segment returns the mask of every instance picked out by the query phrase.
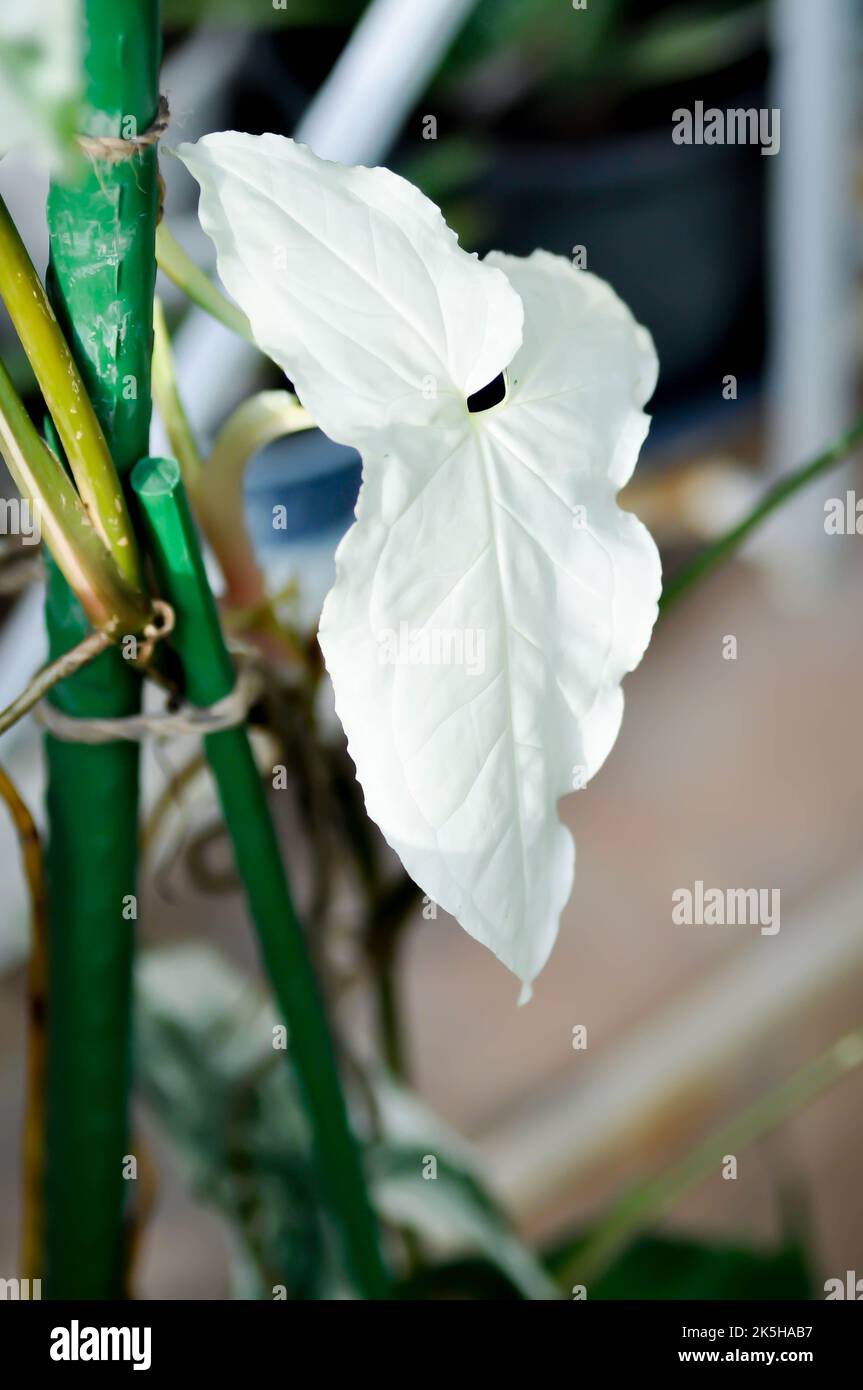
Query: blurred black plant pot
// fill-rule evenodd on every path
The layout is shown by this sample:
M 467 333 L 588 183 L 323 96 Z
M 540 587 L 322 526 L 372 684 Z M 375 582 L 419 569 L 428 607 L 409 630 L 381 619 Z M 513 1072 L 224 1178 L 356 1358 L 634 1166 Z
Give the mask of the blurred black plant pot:
M 540 247 L 581 260 L 582 247 L 587 268 L 608 280 L 654 337 L 660 362 L 660 379 L 653 410 L 714 389 L 720 401 L 722 376 L 730 372 L 743 379 L 758 370 L 763 349 L 764 217 L 764 167 L 770 159 L 753 146 L 685 146 L 672 143 L 670 118 L 668 127 L 581 143 L 495 142 L 485 168 L 459 202 L 488 229 L 482 240 L 471 239 L 481 254 L 495 246 L 520 255 Z M 315 431 L 270 445 L 252 464 L 246 491 L 255 545 L 268 549 L 319 535 L 327 545 L 333 528 L 349 526 L 362 472 L 358 456 Z M 273 532 L 272 508 L 284 506 L 284 529 Z M 728 105 L 752 105 L 754 98 Z
M 256 456 L 248 469 L 245 488 L 247 517 L 251 538 L 257 551 L 264 556 L 299 542 L 320 543 L 327 554 L 331 553 L 338 538 L 350 526 L 361 478 L 361 463 L 357 451 L 333 443 L 317 429 L 273 442 Z
M 317 429 L 271 444 L 257 456 L 250 467 L 246 493 L 255 496 L 255 514 L 252 531 L 252 539 L 259 545 L 272 544 L 273 508 L 284 506 L 284 514 L 279 514 L 278 534 L 287 540 L 326 531 L 352 514 L 361 476 L 360 460 L 356 451 L 333 443 Z
M 665 399 L 701 384 L 712 372 L 746 374 L 758 366 L 763 344 L 764 167 L 771 159 L 752 146 L 685 146 L 672 143 L 670 113 L 667 127 L 626 135 L 613 135 L 587 144 L 495 143 L 487 166 L 468 196 L 478 207 L 481 226 L 489 228 L 483 252 L 495 245 L 517 254 L 528 254 L 537 246 L 582 260 L 588 269 L 607 279 L 654 336 L 661 365 L 660 390 Z

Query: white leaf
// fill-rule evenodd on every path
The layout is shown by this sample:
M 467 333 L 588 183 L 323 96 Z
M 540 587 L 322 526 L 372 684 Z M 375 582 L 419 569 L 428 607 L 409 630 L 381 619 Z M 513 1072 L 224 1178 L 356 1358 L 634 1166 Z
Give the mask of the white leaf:
M 79 0 L 41 0 L 30 5 L 19 0 L 0 0 L 0 154 L 22 144 L 37 150 L 56 167 L 67 160 L 76 126 L 76 118 L 83 82 L 82 51 L 83 14 Z
M 386 170 L 342 169 L 283 139 L 225 134 L 179 150 L 202 186 L 201 221 L 217 246 L 221 276 L 248 316 L 260 345 L 288 371 L 303 402 L 332 437 L 362 449 L 364 468 L 356 521 L 337 552 L 337 581 L 325 604 L 319 636 L 369 812 L 420 887 L 529 984 L 549 955 L 573 878 L 573 842 L 557 818 L 557 800 L 596 772 L 615 740 L 622 713 L 621 677 L 641 659 L 656 615 L 661 575 L 655 545 L 639 522 L 616 507 L 615 494 L 631 474 L 649 422 L 641 409 L 655 386 L 656 362 L 651 340 L 605 283 L 544 252 L 525 260 L 496 254 L 481 264 L 460 249 L 434 207 Z M 485 412 L 469 413 L 466 398 L 507 366 L 507 399 Z M 273 266 L 275 246 L 286 248 L 279 271 Z
M 477 391 L 502 370 L 520 341 L 521 305 L 504 277 L 461 250 L 437 208 L 409 183 L 385 169 L 348 168 L 318 159 L 308 148 L 279 136 L 223 132 L 178 147 L 177 153 L 201 185 L 200 220 L 217 247 L 219 272 L 227 289 L 246 311 L 259 346 L 290 376 L 304 405 L 331 439 L 356 446 L 378 436 L 394 421 L 423 427 L 435 423 L 446 409 L 457 424 L 464 411 L 464 396 Z

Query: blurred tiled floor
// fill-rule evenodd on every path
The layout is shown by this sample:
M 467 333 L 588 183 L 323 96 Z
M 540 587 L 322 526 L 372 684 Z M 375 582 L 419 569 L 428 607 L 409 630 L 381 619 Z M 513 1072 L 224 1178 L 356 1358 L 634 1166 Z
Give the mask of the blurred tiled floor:
M 480 1137 L 551 1081 L 578 1082 L 573 1066 L 585 1065 L 742 944 L 749 927 L 681 932 L 670 924 L 671 889 L 701 880 L 721 886 L 778 886 L 784 918 L 861 857 L 863 634 L 859 618 L 863 568 L 849 549 L 850 567 L 828 601 L 795 613 L 778 604 L 752 569 L 741 563 L 723 570 L 663 623 L 640 670 L 626 682 L 627 710 L 620 738 L 606 766 L 588 790 L 569 798 L 563 809 L 578 842 L 577 882 L 557 947 L 528 1007 L 516 1009 L 517 985 L 496 961 L 447 919 L 415 924 L 405 953 L 403 971 L 410 1052 L 420 1090 L 429 1103 L 463 1132 Z M 856 1076 L 747 1157 L 737 1183 L 710 1182 L 680 1205 L 674 1223 L 726 1235 L 768 1237 L 776 1230 L 779 1187 L 803 1188 L 820 1260 L 828 1271 L 863 1268 L 863 1200 L 858 1187 L 863 1140 L 863 1076 Z M 163 1155 L 159 1198 L 140 1269 L 142 1291 L 153 1298 L 225 1296 L 225 1242 L 215 1219 L 185 1198 Z M 21 979 L 17 975 L 0 984 L 0 1271 L 15 1268 L 22 1027 Z M 861 1020 L 861 977 L 848 982 L 816 1016 L 795 1024 L 741 1066 L 737 1092 L 742 1103 Z M 175 903 L 151 902 L 149 937 L 162 940 L 203 932 L 250 961 L 238 901 L 196 904 L 182 892 Z M 686 1134 L 685 1120 L 656 1135 L 653 1150 L 630 1153 L 540 1222 L 572 1221 L 617 1180 L 665 1157 Z M 571 1051 L 572 1026 L 580 1022 L 589 1029 L 589 1058 Z M 722 638 L 731 632 L 739 639 L 736 663 L 722 660 Z M 781 935 L 763 939 L 765 949 L 781 949 Z M 692 1116 L 696 1130 L 712 1117 Z

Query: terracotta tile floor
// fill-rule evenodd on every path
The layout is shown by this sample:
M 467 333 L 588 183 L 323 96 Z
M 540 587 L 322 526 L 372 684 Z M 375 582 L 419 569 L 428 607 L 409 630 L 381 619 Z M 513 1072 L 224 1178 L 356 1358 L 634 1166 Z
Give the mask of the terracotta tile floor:
M 410 1048 L 421 1093 L 451 1124 L 479 1138 L 572 1074 L 571 1027 L 582 1022 L 589 1028 L 590 1062 L 745 943 L 727 930 L 681 932 L 670 924 L 670 891 L 700 878 L 707 884 L 780 887 L 783 918 L 861 859 L 863 632 L 860 616 L 863 568 L 850 541 L 848 567 L 830 598 L 807 612 L 781 607 L 752 568 L 739 562 L 716 576 L 662 625 L 641 669 L 626 682 L 627 708 L 622 734 L 604 770 L 587 791 L 569 798 L 563 810 L 578 839 L 578 882 L 554 953 L 529 1006 L 516 1010 L 517 987 L 501 966 L 446 919 L 416 923 L 402 964 Z M 828 1273 L 863 1267 L 863 1207 L 859 1179 L 863 1140 L 863 1075 L 857 1074 L 752 1154 L 738 1183 L 710 1182 L 679 1206 L 674 1224 L 725 1235 L 769 1237 L 776 1227 L 778 1189 L 784 1182 L 803 1186 L 820 1262 Z M 140 1273 L 142 1291 L 152 1298 L 223 1297 L 226 1289 L 224 1239 L 213 1217 L 185 1199 L 167 1161 Z M 0 985 L 0 1273 L 14 1270 L 22 1039 L 21 977 L 17 973 Z M 823 1007 L 762 1045 L 738 1070 L 736 1093 L 741 1102 L 792 1069 L 861 1018 L 862 969 Z M 709 1099 L 658 1131 L 651 1152 L 630 1152 L 540 1219 L 542 1228 L 581 1214 L 620 1177 L 659 1160 L 712 1119 Z M 147 935 L 160 940 L 203 931 L 236 954 L 243 920 L 236 900 L 200 908 L 184 896 L 173 906 L 158 901 Z M 720 639 L 730 632 L 738 637 L 738 661 L 722 660 Z M 782 950 L 782 932 L 764 948 Z

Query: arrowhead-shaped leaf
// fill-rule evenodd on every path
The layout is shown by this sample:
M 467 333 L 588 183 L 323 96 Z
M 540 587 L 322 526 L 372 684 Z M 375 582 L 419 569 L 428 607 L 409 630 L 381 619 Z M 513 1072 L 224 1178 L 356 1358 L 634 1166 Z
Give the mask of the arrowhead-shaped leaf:
M 529 984 L 548 957 L 573 878 L 574 845 L 557 816 L 557 800 L 594 774 L 614 742 L 622 714 L 621 678 L 643 655 L 657 611 L 661 575 L 656 548 L 639 521 L 617 508 L 615 496 L 632 472 L 649 421 L 641 411 L 655 384 L 656 361 L 650 338 L 605 283 L 544 252 L 524 260 L 495 254 L 482 263 L 461 250 L 436 208 L 388 170 L 344 169 L 287 140 L 225 133 L 178 150 L 202 187 L 200 221 L 217 246 L 221 278 L 247 315 L 259 344 L 289 373 L 303 402 L 330 437 L 362 449 L 364 469 L 356 522 L 338 548 L 336 583 L 325 604 L 319 636 L 369 812 L 421 888 Z M 471 410 L 468 399 L 506 369 L 506 397 L 484 411 Z

